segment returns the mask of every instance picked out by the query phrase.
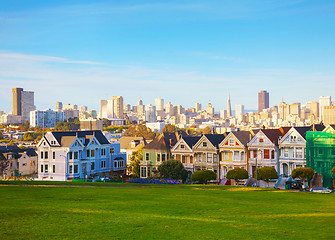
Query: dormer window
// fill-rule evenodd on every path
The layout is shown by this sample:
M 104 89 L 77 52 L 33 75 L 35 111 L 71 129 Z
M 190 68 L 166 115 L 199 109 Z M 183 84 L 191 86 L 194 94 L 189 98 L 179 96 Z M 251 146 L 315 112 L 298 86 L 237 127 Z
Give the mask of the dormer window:
M 259 142 L 263 143 L 265 141 L 263 140 L 265 139 L 261 138 L 260 137 Z
M 76 147 L 78 145 L 76 141 L 75 144 Z
M 185 145 L 181 144 L 180 147 L 181 149 L 185 149 Z
M 203 142 L 202 146 L 203 144 L 203 147 L 207 147 L 207 142 Z

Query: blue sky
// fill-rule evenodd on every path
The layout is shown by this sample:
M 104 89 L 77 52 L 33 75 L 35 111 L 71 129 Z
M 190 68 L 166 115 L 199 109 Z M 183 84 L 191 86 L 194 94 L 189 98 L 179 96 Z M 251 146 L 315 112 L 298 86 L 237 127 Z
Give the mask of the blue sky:
M 175 105 L 181 104 L 185 107 L 193 106 L 196 101 L 205 106 L 211 100 L 216 112 L 226 107 L 226 101 L 229 91 L 233 108 L 237 104 L 244 104 L 246 109 L 257 109 L 257 92 L 265 88 L 270 94 L 270 105 L 277 105 L 282 98 L 288 103 L 315 100 L 321 95 L 334 96 L 332 87 L 335 80 L 335 1 L 285 1 L 281 0 L 247 1 L 204 1 L 196 0 L 162 1 L 158 0 L 114 1 L 61 1 L 7 1 L 1 0 L 0 13 L 0 110 L 11 111 L 12 107 L 11 87 L 21 87 L 35 92 L 35 104 L 38 109 L 53 108 L 56 101 L 80 105 L 86 105 L 91 109 L 99 109 L 99 99 L 105 99 L 115 95 L 123 95 L 125 102 L 134 105 L 140 97 L 145 104 L 154 103 L 154 98 L 161 97 Z

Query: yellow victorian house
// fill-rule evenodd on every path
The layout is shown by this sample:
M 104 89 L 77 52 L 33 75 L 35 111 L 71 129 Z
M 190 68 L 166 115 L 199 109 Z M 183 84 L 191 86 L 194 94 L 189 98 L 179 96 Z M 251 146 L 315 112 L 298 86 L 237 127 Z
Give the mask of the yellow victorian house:
M 254 135 L 254 133 L 250 131 L 237 131 L 233 132 L 230 132 L 226 138 L 219 144 L 220 154 L 221 154 L 220 169 L 220 179 L 224 179 L 228 171 L 237 167 L 246 169 L 248 172 L 248 161 L 250 153 L 249 153 L 247 145 Z

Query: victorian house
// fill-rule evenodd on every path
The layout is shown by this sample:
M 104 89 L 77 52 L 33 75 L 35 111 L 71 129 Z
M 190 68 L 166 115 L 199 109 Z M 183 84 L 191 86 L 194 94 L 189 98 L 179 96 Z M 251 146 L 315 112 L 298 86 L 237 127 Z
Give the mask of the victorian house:
M 260 129 L 250 141 L 247 145 L 250 152 L 248 163 L 248 170 L 249 174 L 253 176 L 255 172 L 258 167 L 270 166 L 275 168 L 278 173 L 279 171 L 279 157 L 280 153 L 278 143 L 279 139 L 286 134 L 291 127 L 283 127 L 278 129 Z
M 256 134 L 252 131 L 235 131 L 229 133 L 227 137 L 219 144 L 220 154 L 221 154 L 220 169 L 220 179 L 225 178 L 228 171 L 235 168 L 242 168 L 248 171 L 248 160 L 250 155 L 247 144 L 252 138 Z
M 214 171 L 217 175 L 217 179 L 221 178 L 220 177 L 220 158 L 219 145 L 227 135 L 228 134 L 204 134 L 193 147 L 194 157 L 194 171 L 197 171 L 202 169 L 206 169 Z
M 152 142 L 143 147 L 143 159 L 140 164 L 140 178 L 146 178 L 158 173 L 158 166 L 163 162 L 171 158 L 171 150 L 175 144 L 179 141 L 182 136 L 186 136 L 186 133 L 182 132 L 183 131 L 172 133 L 165 132 L 156 137 Z
M 302 167 L 306 167 L 306 131 L 321 131 L 325 128 L 324 125 L 313 125 L 306 127 L 292 127 L 284 136 L 280 138 L 279 143 L 279 148 L 280 152 L 279 159 L 279 169 L 278 174 L 282 175 L 286 177 L 290 176 L 292 172 L 295 168 Z
M 171 150 L 172 157 L 177 160 L 183 163 L 183 164 L 185 168 L 188 172 L 189 176 L 194 172 L 194 154 L 193 149 L 195 145 L 199 140 L 202 137 L 195 137 L 188 136 L 180 138 L 180 139 L 174 146 Z
M 47 180 L 62 181 L 74 179 L 84 179 L 92 175 L 96 175 L 105 176 L 112 170 L 111 145 L 101 131 L 97 130 L 98 131 L 79 131 L 57 132 L 47 132 L 38 144 L 38 175 L 39 179 Z

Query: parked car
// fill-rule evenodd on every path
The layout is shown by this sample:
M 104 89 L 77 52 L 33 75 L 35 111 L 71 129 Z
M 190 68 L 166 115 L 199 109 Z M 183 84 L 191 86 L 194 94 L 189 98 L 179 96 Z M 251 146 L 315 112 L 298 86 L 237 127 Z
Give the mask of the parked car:
M 324 187 L 312 187 L 310 190 L 310 192 L 325 193 L 330 193 L 333 191 L 329 189 Z
M 294 189 L 301 189 L 303 184 L 302 182 L 298 180 L 297 182 L 296 180 L 291 183 L 291 188 Z

